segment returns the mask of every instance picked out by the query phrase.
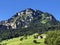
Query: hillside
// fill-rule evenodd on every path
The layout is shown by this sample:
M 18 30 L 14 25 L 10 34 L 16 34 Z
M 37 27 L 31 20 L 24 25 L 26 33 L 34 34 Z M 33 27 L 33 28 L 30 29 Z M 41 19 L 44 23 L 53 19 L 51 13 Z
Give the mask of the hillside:
M 34 35 L 30 35 L 30 37 L 29 35 L 27 39 L 23 38 L 23 40 L 21 42 L 20 39 L 21 38 L 24 36 L 15 38 L 8 40 L 7 40 L 0 42 L 0 44 L 4 45 L 2 44 L 9 45 L 32 45 L 30 44 L 35 45 L 46 45 L 44 43 L 44 39 L 43 38 L 41 39 L 34 39 Z M 37 44 L 33 42 L 33 40 L 37 40 L 37 42 L 40 42 L 38 43 Z

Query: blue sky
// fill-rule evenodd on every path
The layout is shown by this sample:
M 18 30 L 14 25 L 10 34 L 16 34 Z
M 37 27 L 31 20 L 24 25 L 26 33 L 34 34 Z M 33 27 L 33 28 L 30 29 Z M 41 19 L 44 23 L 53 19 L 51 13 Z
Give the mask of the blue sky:
M 60 20 L 60 0 L 0 0 L 0 21 L 3 20 L 9 19 L 11 17 L 17 12 L 18 12 L 27 8 L 37 9 L 43 11 L 44 12 L 48 12 L 52 14 L 53 14 L 54 17 L 58 20 Z

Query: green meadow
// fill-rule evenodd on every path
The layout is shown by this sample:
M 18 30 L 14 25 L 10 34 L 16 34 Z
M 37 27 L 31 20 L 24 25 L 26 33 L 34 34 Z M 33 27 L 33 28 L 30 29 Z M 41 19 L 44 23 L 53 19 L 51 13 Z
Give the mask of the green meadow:
M 25 36 L 23 36 L 19 37 L 7 40 L 5 40 L 1 42 L 0 43 L 0 44 L 5 45 L 45 45 L 44 42 L 44 38 L 40 39 L 34 39 L 34 36 L 33 38 L 34 35 L 31 35 L 26 38 L 28 39 L 23 38 L 22 42 L 20 39 L 21 38 Z M 37 44 L 33 42 L 33 40 L 37 40 L 37 42 L 40 42 L 38 43 Z

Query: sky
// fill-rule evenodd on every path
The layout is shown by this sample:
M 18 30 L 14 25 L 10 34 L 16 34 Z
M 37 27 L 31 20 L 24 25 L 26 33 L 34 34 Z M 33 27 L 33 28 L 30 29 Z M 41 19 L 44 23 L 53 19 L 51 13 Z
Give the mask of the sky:
M 3 20 L 7 20 L 8 19 L 18 12 L 27 8 L 37 9 L 41 11 L 51 13 L 56 19 L 60 21 L 60 0 L 0 0 L 0 21 Z

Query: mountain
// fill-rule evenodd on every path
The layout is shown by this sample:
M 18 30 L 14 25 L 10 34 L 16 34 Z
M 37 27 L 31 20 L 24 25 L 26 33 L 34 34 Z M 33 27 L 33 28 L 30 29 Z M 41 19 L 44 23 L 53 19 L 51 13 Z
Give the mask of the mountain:
M 26 9 L 21 11 L 12 16 L 10 19 L 6 20 L 0 22 L 0 41 L 9 39 L 21 36 L 25 36 L 34 34 L 35 33 L 39 33 L 40 34 L 45 33 L 50 30 L 60 30 L 60 22 L 59 21 L 55 19 L 53 15 L 47 12 L 43 12 L 39 10 L 36 10 L 29 8 Z
M 36 10 L 29 8 L 26 9 L 21 11 L 17 13 L 9 19 L 4 21 L 1 21 L 0 24 L 0 29 L 16 29 L 25 28 L 32 27 L 33 25 L 33 28 L 35 24 L 35 26 L 39 25 L 39 27 L 42 23 L 42 25 L 45 24 L 49 24 L 49 26 L 54 25 L 58 24 L 57 23 L 57 21 L 53 16 L 53 15 L 46 12 L 43 12 L 39 10 Z

